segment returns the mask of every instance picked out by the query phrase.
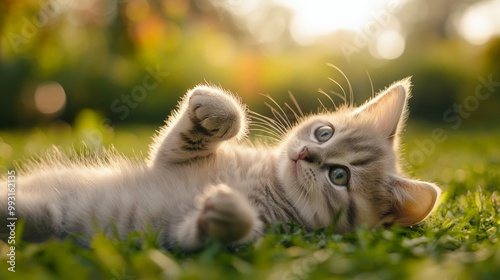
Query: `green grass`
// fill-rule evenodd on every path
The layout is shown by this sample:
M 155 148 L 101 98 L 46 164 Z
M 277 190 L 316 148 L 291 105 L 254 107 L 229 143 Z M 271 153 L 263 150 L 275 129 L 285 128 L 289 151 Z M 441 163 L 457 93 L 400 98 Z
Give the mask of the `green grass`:
M 438 183 L 445 192 L 440 206 L 426 224 L 411 228 L 369 229 L 359 228 L 355 233 L 343 235 L 333 234 L 329 228 L 308 233 L 299 227 L 287 234 L 278 229 L 270 229 L 262 239 L 253 244 L 231 250 L 225 248 L 216 243 L 208 243 L 203 251 L 192 254 L 167 251 L 159 247 L 153 235 L 144 236 L 145 242 L 141 249 L 135 246 L 133 237 L 126 241 L 120 241 L 99 235 L 94 236 L 90 249 L 79 247 L 68 240 L 62 241 L 54 240 L 38 244 L 16 242 L 16 273 L 8 271 L 7 254 L 10 246 L 0 240 L 0 279 L 286 279 L 500 279 L 500 196 L 497 191 L 500 185 L 500 129 L 474 129 L 464 127 L 456 131 L 443 127 L 447 140 L 432 147 L 427 140 L 427 149 L 418 144 L 431 137 L 432 125 L 411 125 L 403 138 L 407 171 L 413 176 Z M 2 172 L 14 167 L 13 160 L 24 161 L 23 155 L 29 157 L 55 144 L 68 149 L 79 148 L 86 139 L 87 146 L 96 147 L 99 142 L 89 141 L 85 135 L 86 125 L 74 128 L 63 125 L 56 125 L 43 130 L 17 131 L 0 132 L 0 168 Z M 101 143 L 106 146 L 113 143 L 118 150 L 132 156 L 145 157 L 153 128 L 137 126 L 113 131 L 95 130 L 102 132 Z M 419 161 L 411 160 L 412 151 L 415 158 L 415 151 L 421 151 L 425 156 Z

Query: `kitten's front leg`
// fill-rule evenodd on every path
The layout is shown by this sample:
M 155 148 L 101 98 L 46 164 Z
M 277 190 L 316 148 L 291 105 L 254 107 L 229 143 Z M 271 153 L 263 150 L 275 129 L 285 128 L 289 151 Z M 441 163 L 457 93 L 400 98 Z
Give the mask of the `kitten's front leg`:
M 184 220 L 178 228 L 175 234 L 177 242 L 181 247 L 190 250 L 200 249 L 205 239 L 210 238 L 229 245 L 236 244 L 240 244 L 256 238 L 263 229 L 263 224 L 258 218 L 257 211 L 250 204 L 247 199 L 237 192 L 224 185 L 218 185 L 208 189 L 203 196 L 199 198 L 199 208 Z
M 153 165 L 168 163 L 183 163 L 206 157 L 214 153 L 221 142 L 236 137 L 241 137 L 245 135 L 246 129 L 246 120 L 245 109 L 233 95 L 217 88 L 206 86 L 198 86 L 186 94 L 177 111 L 169 120 L 167 125 L 163 128 L 156 139 L 151 151 L 151 158 Z

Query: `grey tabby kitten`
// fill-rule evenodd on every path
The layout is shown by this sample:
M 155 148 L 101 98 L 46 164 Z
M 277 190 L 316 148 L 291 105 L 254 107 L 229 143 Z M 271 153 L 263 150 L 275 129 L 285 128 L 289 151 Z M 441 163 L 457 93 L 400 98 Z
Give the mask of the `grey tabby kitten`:
M 344 107 L 332 113 L 324 113 L 303 117 L 296 126 L 289 130 L 277 146 L 240 143 L 247 133 L 248 120 L 245 107 L 231 94 L 219 88 L 208 86 L 198 86 L 188 92 L 152 143 L 148 162 L 134 162 L 115 155 L 106 160 L 71 161 L 56 153 L 43 162 L 31 167 L 17 178 L 16 215 L 25 220 L 24 240 L 41 241 L 51 237 L 64 237 L 70 234 L 90 236 L 99 229 L 110 234 L 115 231 L 124 239 L 129 232 L 145 230 L 148 224 L 158 231 L 161 245 L 178 246 L 187 250 L 200 249 L 207 237 L 230 245 L 245 243 L 254 240 L 263 234 L 266 226 L 273 223 L 293 221 L 311 230 L 335 224 L 336 231 L 340 233 L 351 231 L 358 225 L 373 227 L 396 224 L 408 226 L 422 222 L 437 205 L 441 190 L 433 184 L 404 177 L 398 165 L 398 134 L 406 118 L 410 81 L 406 79 L 396 83 L 363 105 L 356 108 Z M 0 198 L 1 220 L 6 220 L 6 189 L 2 187 Z M 6 227 L 1 227 L 2 238 L 6 238 Z M 0 186 L 7 186 L 6 178 L 2 178 Z

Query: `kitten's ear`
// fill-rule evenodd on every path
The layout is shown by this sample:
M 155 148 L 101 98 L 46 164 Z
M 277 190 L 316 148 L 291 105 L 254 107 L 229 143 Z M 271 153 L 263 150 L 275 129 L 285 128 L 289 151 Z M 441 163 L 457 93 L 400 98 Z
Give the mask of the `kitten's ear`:
M 395 197 L 393 207 L 389 215 L 391 219 L 391 224 L 397 224 L 403 226 L 410 226 L 422 222 L 435 208 L 438 204 L 438 201 L 442 191 L 435 185 L 431 183 L 394 176 L 391 179 L 391 187 Z
M 381 133 L 391 139 L 397 134 L 399 125 L 403 123 L 406 116 L 406 110 L 407 100 L 410 94 L 410 89 L 411 85 L 410 78 L 407 78 L 395 83 L 360 107 L 354 111 L 355 115 L 360 116 L 374 122 L 376 127 L 379 131 Z

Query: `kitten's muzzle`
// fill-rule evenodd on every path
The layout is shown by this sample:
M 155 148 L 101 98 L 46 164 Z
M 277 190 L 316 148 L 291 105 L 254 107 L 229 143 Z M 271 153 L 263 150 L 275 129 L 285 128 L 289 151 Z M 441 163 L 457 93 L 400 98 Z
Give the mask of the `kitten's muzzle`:
M 316 154 L 310 151 L 310 149 L 306 146 L 304 146 L 302 150 L 299 153 L 296 159 L 291 158 L 294 163 L 298 163 L 300 160 L 303 161 L 310 163 L 312 163 L 319 162 L 320 160 L 319 156 Z
M 297 162 L 298 160 L 302 160 L 306 161 L 311 162 L 310 157 L 311 156 L 307 147 L 305 146 L 299 154 L 298 157 Z

